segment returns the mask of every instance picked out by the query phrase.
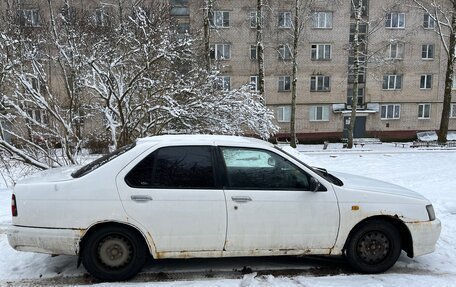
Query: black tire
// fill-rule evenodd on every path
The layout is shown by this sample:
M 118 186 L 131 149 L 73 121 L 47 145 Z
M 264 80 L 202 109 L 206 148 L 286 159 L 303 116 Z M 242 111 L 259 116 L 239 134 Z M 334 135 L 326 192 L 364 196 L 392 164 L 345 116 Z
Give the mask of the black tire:
M 121 281 L 130 279 L 138 273 L 144 265 L 146 260 L 148 251 L 144 243 L 143 238 L 138 236 L 136 232 L 125 227 L 117 226 L 113 226 L 100 229 L 91 234 L 84 241 L 82 248 L 82 262 L 87 271 L 96 278 L 102 281 Z
M 387 270 L 395 264 L 401 252 L 401 238 L 399 232 L 395 226 L 388 222 L 379 220 L 371 220 L 373 221 L 368 221 L 357 227 L 352 233 L 346 247 L 346 256 L 348 261 L 352 268 L 361 273 L 380 273 Z

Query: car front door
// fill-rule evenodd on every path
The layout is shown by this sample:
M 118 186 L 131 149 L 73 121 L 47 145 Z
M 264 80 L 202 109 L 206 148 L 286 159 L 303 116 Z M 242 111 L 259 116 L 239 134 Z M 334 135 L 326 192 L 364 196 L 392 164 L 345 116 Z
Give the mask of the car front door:
M 153 240 L 157 252 L 163 252 L 222 251 L 226 233 L 226 207 L 223 189 L 217 183 L 216 174 L 214 164 L 214 148 L 210 146 L 174 146 L 160 148 L 151 153 L 128 169 L 120 173 L 117 178 L 117 182 L 122 202 L 127 215 L 146 228 Z
M 289 160 L 270 150 L 235 147 L 220 147 L 220 153 L 226 166 L 227 184 L 225 192 L 227 201 L 228 224 L 225 251 L 262 251 L 307 250 L 331 249 L 335 243 L 339 225 L 339 213 L 337 201 L 331 186 L 325 191 L 314 192 L 309 190 L 311 176 Z

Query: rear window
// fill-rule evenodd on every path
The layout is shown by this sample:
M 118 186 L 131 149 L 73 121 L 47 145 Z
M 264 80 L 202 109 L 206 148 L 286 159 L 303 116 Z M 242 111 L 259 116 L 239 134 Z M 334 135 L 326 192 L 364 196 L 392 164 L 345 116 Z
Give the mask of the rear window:
M 132 149 L 135 145 L 135 143 L 129 145 L 127 145 L 114 151 L 99 158 L 82 167 L 70 175 L 74 178 L 78 178 L 83 176 L 89 173 L 110 161 L 119 156 Z

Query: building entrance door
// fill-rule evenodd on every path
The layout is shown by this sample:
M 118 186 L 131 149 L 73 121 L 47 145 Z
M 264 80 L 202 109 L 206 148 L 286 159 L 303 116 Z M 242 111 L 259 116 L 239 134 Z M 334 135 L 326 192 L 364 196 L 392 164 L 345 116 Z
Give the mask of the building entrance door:
M 355 120 L 354 132 L 353 137 L 356 138 L 361 138 L 365 137 L 366 127 L 366 121 L 367 117 L 365 116 L 357 116 Z M 348 129 L 350 121 L 350 117 L 346 116 L 345 118 L 344 116 L 344 125 L 343 136 L 344 138 L 348 138 Z

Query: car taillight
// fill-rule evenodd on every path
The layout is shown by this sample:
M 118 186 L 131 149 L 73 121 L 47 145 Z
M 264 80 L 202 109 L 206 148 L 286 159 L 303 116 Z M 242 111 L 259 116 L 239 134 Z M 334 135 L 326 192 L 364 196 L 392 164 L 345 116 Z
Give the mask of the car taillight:
M 17 208 L 15 195 L 13 193 L 12 195 L 11 208 L 12 212 L 12 216 L 17 216 L 18 212 L 17 214 Z

